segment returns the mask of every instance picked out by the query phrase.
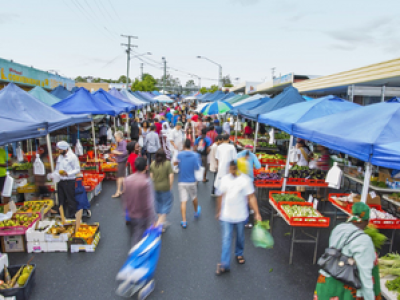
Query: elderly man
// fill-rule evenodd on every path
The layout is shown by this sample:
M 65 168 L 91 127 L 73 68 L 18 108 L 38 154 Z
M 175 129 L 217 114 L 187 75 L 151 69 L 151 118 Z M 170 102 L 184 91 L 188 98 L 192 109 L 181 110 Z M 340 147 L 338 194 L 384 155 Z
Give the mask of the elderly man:
M 75 200 L 75 182 L 76 176 L 80 171 L 80 166 L 79 161 L 76 155 L 72 152 L 68 143 L 64 141 L 57 142 L 57 148 L 59 151 L 59 155 L 56 166 L 56 170 L 60 175 L 60 181 L 57 186 L 58 194 L 58 198 L 60 206 L 60 214 L 64 220 L 64 206 L 66 209 L 65 215 L 69 218 L 74 218 L 77 210 L 77 204 Z

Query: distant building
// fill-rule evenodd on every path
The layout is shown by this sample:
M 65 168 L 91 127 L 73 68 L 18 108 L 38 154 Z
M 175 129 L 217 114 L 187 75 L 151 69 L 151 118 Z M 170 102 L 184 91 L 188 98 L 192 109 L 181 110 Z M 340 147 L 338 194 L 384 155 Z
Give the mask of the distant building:
M 76 85 L 78 87 L 83 87 L 89 91 L 91 92 L 95 92 L 101 88 L 106 91 L 109 91 L 110 87 L 109 89 L 110 84 L 105 82 L 106 83 L 102 83 L 84 82 L 77 82 Z

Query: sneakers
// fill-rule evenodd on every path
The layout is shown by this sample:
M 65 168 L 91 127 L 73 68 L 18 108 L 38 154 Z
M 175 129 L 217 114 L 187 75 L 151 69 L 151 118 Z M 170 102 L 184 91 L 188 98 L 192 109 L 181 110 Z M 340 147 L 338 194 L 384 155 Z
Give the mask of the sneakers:
M 199 218 L 201 214 L 201 206 L 198 206 L 198 210 L 197 211 L 194 215 L 195 218 Z
M 153 291 L 155 287 L 155 285 L 154 280 L 152 280 L 144 286 L 140 291 L 138 295 L 138 300 L 143 300 L 147 298 Z

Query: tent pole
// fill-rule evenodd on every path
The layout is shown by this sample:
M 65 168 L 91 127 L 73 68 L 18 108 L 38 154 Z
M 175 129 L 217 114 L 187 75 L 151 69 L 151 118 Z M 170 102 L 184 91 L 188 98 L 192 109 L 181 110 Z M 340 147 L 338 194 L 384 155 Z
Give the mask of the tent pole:
M 289 145 L 287 155 L 285 168 L 284 177 L 282 188 L 283 193 L 286 189 L 287 178 L 289 174 L 290 160 L 289 158 L 290 154 L 290 150 L 292 146 L 293 142 L 293 135 L 290 135 Z
M 235 146 L 237 142 L 237 138 L 238 124 L 238 117 L 236 119 L 236 124 L 234 119 L 234 123 L 235 135 Z
M 50 138 L 50 134 L 47 134 L 46 137 L 47 144 L 49 157 L 50 165 L 52 174 L 54 171 L 54 163 L 52 153 L 51 143 Z M 56 205 L 59 205 L 57 189 L 57 184 L 55 184 L 55 201 Z
M 114 135 L 116 131 L 116 119 L 114 116 Z
M 259 124 L 257 121 L 255 134 L 254 138 L 254 142 L 253 153 L 257 152 L 256 151 L 257 137 L 259 128 Z
M 91 125 L 92 123 L 92 128 L 93 142 L 95 154 L 95 161 L 96 169 L 97 173 L 99 171 L 97 161 L 97 150 L 95 140 L 95 133 L 94 122 L 92 118 Z
M 361 202 L 366 203 L 368 193 L 369 189 L 370 180 L 372 172 L 372 167 L 371 163 L 367 162 L 368 163 L 365 163 L 366 168 L 364 177 L 364 181 L 361 198 Z

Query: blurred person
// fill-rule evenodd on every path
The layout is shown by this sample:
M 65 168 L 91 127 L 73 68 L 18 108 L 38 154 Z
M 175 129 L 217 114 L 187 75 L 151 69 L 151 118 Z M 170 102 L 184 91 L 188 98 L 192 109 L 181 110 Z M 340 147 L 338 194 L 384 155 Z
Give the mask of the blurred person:
M 138 142 L 133 142 L 135 141 L 128 143 L 127 148 L 128 153 L 128 157 L 127 161 L 129 165 L 130 169 L 130 172 L 128 173 L 132 174 L 136 172 L 135 166 L 135 162 L 137 158 L 141 156 L 140 153 L 140 147 Z
M 5 146 L 0 146 L 0 193 L 2 192 L 4 187 L 7 171 L 7 167 L 8 167 L 10 163 L 8 160 L 7 154 L 5 148 Z M 14 150 L 14 147 L 13 148 Z
M 215 139 L 215 140 L 211 147 L 209 155 L 210 157 L 210 172 L 214 174 L 213 178 L 213 182 L 212 187 L 211 196 L 216 196 L 215 193 L 215 183 L 217 175 L 218 168 L 218 164 L 216 158 L 216 154 L 218 146 L 222 143 L 222 135 L 218 135 Z
M 221 126 L 220 127 L 220 123 L 218 119 L 215 119 L 214 122 L 214 126 L 215 130 L 218 134 L 222 134 L 223 130 Z
M 251 147 L 247 146 L 246 145 L 246 149 L 238 153 L 237 155 L 238 161 L 241 157 L 242 158 L 248 163 L 247 172 L 242 172 L 245 174 L 249 176 L 252 182 L 254 181 L 254 169 L 261 169 L 261 164 L 256 155 L 251 151 Z
M 155 219 L 154 198 L 153 185 L 151 179 L 146 176 L 147 166 L 146 160 L 142 157 L 138 157 L 135 162 L 135 166 L 136 172 L 126 178 L 124 182 L 124 187 L 123 202 L 124 210 L 127 212 L 130 219 L 131 229 L 131 245 L 134 246 L 140 241 L 144 233 L 153 223 Z
M 123 185 L 124 179 L 126 175 L 127 151 L 127 143 L 125 139 L 124 141 L 123 134 L 121 131 L 117 131 L 114 136 L 117 144 L 117 148 L 116 149 L 111 151 L 111 153 L 115 155 L 116 159 L 116 161 L 118 164 L 118 168 L 116 176 L 117 178 L 117 188 L 116 193 L 111 197 L 116 198 L 117 198 L 121 196 L 123 192 Z
M 189 127 L 186 132 L 186 139 L 188 139 L 191 141 L 191 145 L 193 148 L 194 142 L 195 141 L 194 134 L 192 128 L 193 127 Z
M 186 114 L 182 114 L 181 119 L 182 125 L 183 123 L 183 128 L 186 128 L 186 125 L 188 121 L 187 120 Z
M 296 153 L 298 157 L 298 161 L 293 163 L 295 164 L 293 165 L 304 166 L 308 166 L 310 159 L 308 155 L 310 154 L 310 150 L 308 148 L 305 144 L 304 140 L 298 140 L 296 144 L 296 149 L 297 147 Z
M 187 136 L 188 128 L 190 127 L 193 135 L 194 132 L 195 134 L 196 127 L 196 123 L 189 117 L 187 120 L 187 122 L 184 128 L 184 130 Z
M 254 187 L 249 177 L 244 174 L 238 174 L 238 170 L 236 162 L 232 160 L 229 164 L 229 174 L 223 176 L 219 189 L 222 195 L 218 197 L 217 210 L 216 218 L 220 220 L 222 231 L 222 250 L 220 263 L 217 266 L 216 276 L 218 276 L 230 271 L 231 246 L 232 242 L 232 235 L 235 228 L 236 230 L 235 256 L 238 263 L 245 264 L 245 259 L 243 255 L 244 249 L 244 244 L 245 234 L 244 236 L 245 223 L 249 216 L 248 205 L 254 210 L 256 220 L 261 222 L 261 216 L 259 212 L 257 201 L 254 192 Z
M 107 125 L 105 121 L 102 121 L 99 127 L 99 145 L 107 145 Z
M 139 118 L 134 118 L 131 124 L 131 128 L 130 133 L 131 141 L 135 141 L 138 142 L 139 140 L 140 135 L 139 122 Z
M 173 161 L 171 162 L 174 162 L 174 158 L 175 160 L 178 154 L 180 150 L 181 152 L 183 148 L 183 139 L 182 124 L 181 122 L 177 122 L 177 123 L 173 130 L 172 130 L 169 139 L 170 137 L 170 142 L 172 146 L 173 153 L 172 158 L 173 156 Z M 178 173 L 178 168 L 174 167 L 174 172 Z
M 166 122 L 162 124 L 163 128 L 161 132 L 162 139 L 163 149 L 166 154 L 167 159 L 171 159 L 171 155 L 172 147 L 173 147 L 170 142 L 170 136 L 172 131 L 168 122 Z
M 156 132 L 159 136 L 162 129 L 162 127 L 161 123 L 160 123 L 158 118 L 155 118 L 154 120 L 154 124 L 156 128 L 155 132 Z
M 230 130 L 231 130 L 229 122 L 229 117 L 223 124 L 223 133 L 230 135 Z
M 184 150 L 178 153 L 177 160 L 174 165 L 178 166 L 180 170 L 178 180 L 178 186 L 181 204 L 181 210 L 182 218 L 181 225 L 184 229 L 187 228 L 186 213 L 186 205 L 188 200 L 191 200 L 193 202 L 194 210 L 195 211 L 194 216 L 197 220 L 201 213 L 201 208 L 198 204 L 197 193 L 197 182 L 195 176 L 195 171 L 199 169 L 201 163 L 200 158 L 198 154 L 190 150 L 191 146 L 190 140 L 186 139 L 184 145 Z
M 212 144 L 216 141 L 215 140 L 218 135 L 218 133 L 216 132 L 213 124 L 211 124 L 208 129 L 209 129 L 209 130 L 206 135 L 210 140 L 211 140 Z
M 155 161 L 153 161 L 150 167 L 150 176 L 153 181 L 155 192 L 155 209 L 158 216 L 157 225 L 163 225 L 163 231 L 165 231 L 167 222 L 166 217 L 170 212 L 172 208 L 173 200 L 173 194 L 172 192 L 174 180 L 174 175 L 170 161 L 167 160 L 166 155 L 163 149 L 159 149 L 155 155 Z
M 147 155 L 148 165 L 151 165 L 151 163 L 154 159 L 155 158 L 155 154 L 160 147 L 160 140 L 158 135 L 155 131 L 155 125 L 151 125 L 150 128 L 150 132 L 147 134 L 146 139 L 146 149 Z
M 169 106 L 166 110 L 166 118 L 171 125 L 172 121 L 173 116 L 171 112 Z
M 142 145 L 140 145 L 140 139 L 139 142 L 139 146 L 142 148 L 141 151 L 142 156 L 146 156 L 146 138 L 148 133 L 150 133 L 150 125 L 148 121 L 143 121 L 142 124 L 141 128 L 139 128 L 140 132 L 139 131 L 140 136 L 142 139 Z
M 243 135 L 246 138 L 251 138 L 252 133 L 253 135 L 253 131 L 252 126 L 251 128 L 249 121 L 244 128 Z
M 196 140 L 194 144 L 194 150 L 200 155 L 202 164 L 204 168 L 203 182 L 207 182 L 208 181 L 206 177 L 208 168 L 208 155 L 210 151 L 210 147 L 212 143 L 210 139 L 206 136 L 207 132 L 208 131 L 204 128 L 203 127 L 201 136 L 199 136 Z
M 215 181 L 215 186 L 217 195 L 219 195 L 219 185 L 221 181 L 222 177 L 223 177 L 229 173 L 229 165 L 232 160 L 236 160 L 237 158 L 237 153 L 235 147 L 229 143 L 229 135 L 224 134 L 226 135 L 222 135 L 223 140 L 222 143 L 218 146 L 215 157 L 218 166 L 217 169 L 218 170 L 217 174 L 217 178 Z

